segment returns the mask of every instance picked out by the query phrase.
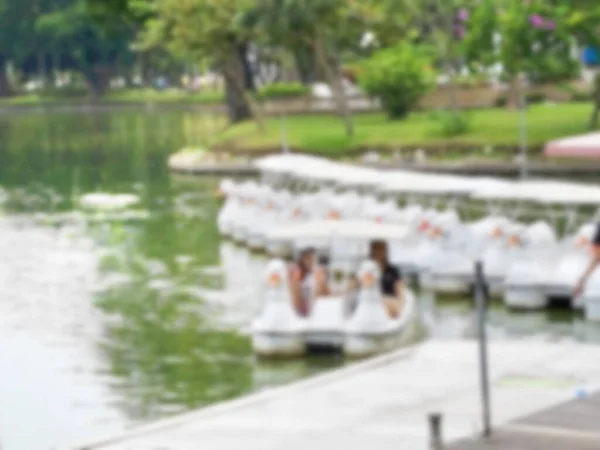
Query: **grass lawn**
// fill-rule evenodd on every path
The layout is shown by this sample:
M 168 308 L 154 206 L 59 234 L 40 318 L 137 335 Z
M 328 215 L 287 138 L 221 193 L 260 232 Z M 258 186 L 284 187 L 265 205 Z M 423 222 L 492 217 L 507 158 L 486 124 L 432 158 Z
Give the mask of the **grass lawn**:
M 215 104 L 224 102 L 224 96 L 222 92 L 215 90 L 207 90 L 190 93 L 180 89 L 166 89 L 162 91 L 158 91 L 154 89 L 120 89 L 108 91 L 98 102 L 132 103 L 144 103 L 148 102 L 157 103 L 182 103 Z M 45 93 L 39 94 L 35 93 L 5 98 L 0 98 L 0 106 L 21 106 L 41 104 L 62 103 L 75 103 L 89 100 L 89 96 L 83 91 L 77 95 L 57 94 Z
M 149 103 L 165 104 L 169 103 L 208 104 L 220 104 L 225 102 L 225 94 L 221 89 L 214 87 L 207 87 L 199 91 L 191 92 L 178 88 L 171 88 L 160 90 L 149 88 L 110 89 L 97 101 L 101 102 L 126 103 Z M 49 91 L 14 96 L 6 98 L 0 98 L 0 106 L 21 105 L 30 105 L 56 103 L 73 103 L 89 101 L 90 97 L 88 92 L 83 86 L 72 89 L 61 90 L 57 89 Z M 298 98 L 307 95 L 307 88 L 299 84 L 288 83 L 269 85 L 259 90 L 258 94 L 261 98 L 270 100 Z
M 224 99 L 223 92 L 216 90 L 206 90 L 194 92 L 187 92 L 181 89 L 167 89 L 162 91 L 158 91 L 154 89 L 125 89 L 108 92 L 103 98 L 103 100 L 117 102 L 149 102 L 164 103 L 173 102 L 190 103 L 213 104 L 223 103 Z
M 504 109 L 484 109 L 468 112 L 470 126 L 468 132 L 453 138 L 444 138 L 438 121 L 429 112 L 419 112 L 402 121 L 390 121 L 381 113 L 354 115 L 355 133 L 354 137 L 346 137 L 341 120 L 333 115 L 303 115 L 286 117 L 287 140 L 291 148 L 335 157 L 342 156 L 346 151 L 371 148 L 391 150 L 404 147 L 441 147 L 447 144 L 452 147 L 517 146 L 519 142 L 519 130 L 520 120 L 518 112 Z M 592 107 L 591 103 L 565 103 L 561 104 L 542 104 L 529 107 L 527 115 L 528 144 L 533 147 L 540 146 L 553 139 L 585 132 Z M 282 123 L 280 119 L 272 118 L 267 120 L 265 133 L 259 133 L 256 123 L 250 122 L 229 127 L 212 140 L 211 145 L 245 151 L 275 149 L 281 147 Z

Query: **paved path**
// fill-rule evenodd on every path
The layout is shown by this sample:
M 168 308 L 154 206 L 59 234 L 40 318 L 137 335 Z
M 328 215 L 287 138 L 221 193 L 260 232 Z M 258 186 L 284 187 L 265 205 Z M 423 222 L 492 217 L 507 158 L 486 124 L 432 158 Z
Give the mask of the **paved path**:
M 477 349 L 475 342 L 448 342 L 430 341 L 425 344 L 291 385 L 277 388 L 161 422 L 94 445 L 83 445 L 78 449 L 131 450 L 269 450 L 294 449 L 329 450 L 333 449 L 428 450 L 427 413 L 440 411 L 444 416 L 443 435 L 448 442 L 474 435 L 481 430 Z M 600 379 L 600 347 L 574 344 L 548 343 L 495 342 L 490 344 L 493 420 L 495 424 L 500 425 L 574 398 L 578 389 L 597 390 Z M 495 448 L 474 446 L 463 449 Z
M 570 449 L 585 450 L 600 449 L 600 392 L 589 396 L 569 401 L 515 421 L 494 432 L 489 439 L 475 438 L 462 440 L 453 444 L 446 450 L 566 450 Z

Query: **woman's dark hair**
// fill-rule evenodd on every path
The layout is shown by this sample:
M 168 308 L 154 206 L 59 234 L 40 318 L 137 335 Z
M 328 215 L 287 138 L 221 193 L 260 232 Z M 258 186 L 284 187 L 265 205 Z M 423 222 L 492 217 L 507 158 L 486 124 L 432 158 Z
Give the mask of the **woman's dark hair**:
M 387 263 L 388 261 L 388 246 L 386 241 L 382 240 L 373 240 L 375 241 L 371 241 L 370 245 L 369 256 L 370 259 L 374 259 L 375 255 L 375 254 L 378 250 L 382 249 L 384 253 L 384 262 Z
M 306 266 L 305 261 L 306 258 L 315 254 L 316 250 L 312 247 L 308 247 L 301 250 L 298 256 L 296 263 L 301 273 L 303 279 L 311 270 Z

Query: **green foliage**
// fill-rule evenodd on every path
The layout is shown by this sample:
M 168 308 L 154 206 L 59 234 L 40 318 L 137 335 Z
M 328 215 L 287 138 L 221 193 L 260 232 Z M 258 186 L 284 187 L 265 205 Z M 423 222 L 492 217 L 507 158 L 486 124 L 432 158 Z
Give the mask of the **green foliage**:
M 435 125 L 435 134 L 446 138 L 450 138 L 463 135 L 470 131 L 472 125 L 472 121 L 470 116 L 464 113 L 442 110 L 438 110 L 430 113 L 430 118 Z
M 187 1 L 175 0 L 155 0 L 153 4 L 155 14 L 145 21 L 145 28 L 139 36 L 141 48 L 149 49 L 163 46 L 167 48 L 173 53 L 183 58 L 190 58 L 196 62 L 205 61 L 212 63 L 220 64 L 234 52 L 237 45 L 256 37 L 256 29 L 250 25 L 250 18 L 256 3 L 250 0 L 191 0 Z M 139 0 L 134 2 L 139 5 Z
M 419 101 L 434 85 L 435 74 L 431 68 L 431 62 L 430 53 L 423 48 L 405 42 L 394 47 L 376 52 L 372 57 L 365 61 L 359 79 L 360 84 L 367 94 L 379 99 L 389 118 L 394 119 L 399 119 L 406 116 L 417 107 Z
M 275 99 L 296 98 L 306 96 L 310 93 L 310 88 L 300 83 L 274 83 L 266 85 L 259 89 L 258 94 L 259 98 L 266 99 Z
M 535 0 L 526 2 L 521 0 L 506 0 L 501 3 L 491 0 L 483 0 L 473 8 L 469 19 L 465 24 L 466 34 L 462 44 L 463 52 L 467 61 L 474 70 L 482 70 L 498 62 L 502 65 L 507 81 L 520 74 L 526 74 L 533 83 L 553 82 L 574 77 L 578 73 L 579 63 L 572 50 L 574 44 L 590 44 L 598 40 L 591 31 L 598 23 L 586 18 L 586 13 L 576 1 L 566 0 L 557 0 L 553 2 Z M 597 13 L 600 9 L 595 5 L 596 13 L 591 13 L 591 17 L 597 17 Z

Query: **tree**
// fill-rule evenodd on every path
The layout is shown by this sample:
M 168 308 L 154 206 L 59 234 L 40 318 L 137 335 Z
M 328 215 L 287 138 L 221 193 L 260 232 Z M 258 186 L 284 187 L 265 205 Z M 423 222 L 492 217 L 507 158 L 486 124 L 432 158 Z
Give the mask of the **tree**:
M 255 30 L 247 26 L 248 15 L 252 12 L 256 2 L 249 0 L 154 0 L 153 5 L 155 15 L 145 22 L 145 28 L 140 37 L 142 47 L 147 49 L 164 45 L 174 54 L 182 58 L 190 59 L 198 63 L 205 62 L 217 68 L 225 78 L 226 98 L 230 121 L 234 123 L 249 119 L 253 116 L 260 122 L 260 111 L 251 93 L 254 88 L 247 61 L 248 46 L 254 36 Z
M 564 2 L 571 9 L 567 19 L 567 29 L 575 38 L 580 47 L 589 46 L 600 52 L 600 34 L 598 28 L 600 21 L 600 4 L 594 0 L 554 0 L 558 8 Z M 600 72 L 594 78 L 592 89 L 592 99 L 594 106 L 588 125 L 589 129 L 597 129 L 600 116 Z
M 417 45 L 426 45 L 434 51 L 433 64 L 444 72 L 448 79 L 450 98 L 450 107 L 457 110 L 455 78 L 462 66 L 462 53 L 461 42 L 464 35 L 463 22 L 468 18 L 469 10 L 476 2 L 472 0 L 370 0 L 369 10 L 371 11 L 371 28 L 381 49 L 395 45 L 399 40 L 411 42 Z
M 465 24 L 465 38 L 463 44 L 464 53 L 472 68 L 480 70 L 490 66 L 494 63 L 500 63 L 505 78 L 510 84 L 511 103 L 515 104 L 522 95 L 520 81 L 524 77 L 535 83 L 561 80 L 573 78 L 577 74 L 579 62 L 573 49 L 585 39 L 589 41 L 594 34 L 592 31 L 598 18 L 594 13 L 590 15 L 577 7 L 575 0 L 557 0 L 553 2 L 534 0 L 527 2 L 520 0 L 504 0 L 500 2 L 489 0 L 482 0 L 474 9 L 469 19 Z
M 346 48 L 359 46 L 360 38 L 368 22 L 368 12 L 362 0 L 350 2 L 343 0 L 260 0 L 259 6 L 261 22 L 270 35 L 272 40 L 279 42 L 287 48 L 296 51 L 303 51 L 305 55 L 312 53 L 315 65 L 323 74 L 332 91 L 338 112 L 344 123 L 347 135 L 353 135 L 354 128 L 341 77 L 341 63 L 339 56 Z
M 57 55 L 63 69 L 71 69 L 80 72 L 84 77 L 93 96 L 97 97 L 103 94 L 109 84 L 111 77 L 116 74 L 116 66 L 121 65 L 127 65 L 132 63 L 131 53 L 128 46 L 134 36 L 132 32 L 124 23 L 115 21 L 111 30 L 102 29 L 92 20 L 85 0 L 61 0 L 53 2 L 52 7 L 38 15 L 35 25 L 36 33 L 44 37 L 48 44 L 47 51 Z
M 7 75 L 7 68 L 9 63 L 17 58 L 23 60 L 35 52 L 35 48 L 39 41 L 35 32 L 34 27 L 38 6 L 36 1 L 32 0 L 25 0 L 17 2 L 9 0 L 0 0 L 0 96 L 7 96 L 12 94 L 12 90 Z
M 419 101 L 435 83 L 435 74 L 431 68 L 431 61 L 430 54 L 424 48 L 405 42 L 394 47 L 384 49 L 377 52 L 364 63 L 360 76 L 360 83 L 367 93 L 378 98 L 390 119 L 401 119 L 408 115 L 417 105 Z
M 98 27 L 108 33 L 113 33 L 123 26 L 130 30 L 133 36 L 128 43 L 133 46 L 136 37 L 144 28 L 146 22 L 156 17 L 156 13 L 153 1 L 139 0 L 86 0 L 87 9 L 91 18 Z M 136 65 L 143 85 L 147 84 L 150 79 L 159 75 L 163 75 L 174 69 L 182 74 L 184 62 L 176 58 L 162 45 L 156 45 L 150 49 L 143 49 L 135 48 Z

